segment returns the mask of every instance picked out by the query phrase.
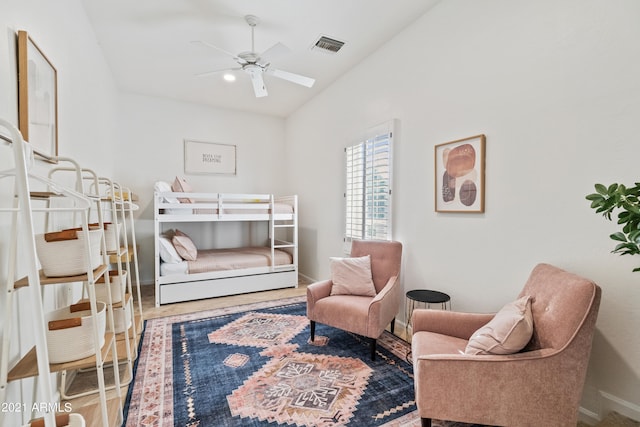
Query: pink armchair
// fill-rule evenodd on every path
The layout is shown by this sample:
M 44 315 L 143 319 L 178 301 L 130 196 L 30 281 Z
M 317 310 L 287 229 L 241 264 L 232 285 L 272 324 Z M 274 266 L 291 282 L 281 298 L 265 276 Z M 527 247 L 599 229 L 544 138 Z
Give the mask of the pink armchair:
M 396 314 L 398 313 L 401 301 L 401 287 L 399 281 L 402 251 L 402 246 L 400 242 L 387 241 L 353 240 L 350 257 L 359 257 L 370 255 L 371 259 L 371 271 L 376 296 L 342 295 L 331 295 L 332 281 L 328 280 L 313 283 L 307 287 L 307 315 L 310 321 L 311 341 L 315 340 L 315 326 L 317 322 L 371 338 L 371 359 L 375 360 L 376 346 L 376 340 L 382 333 L 387 325 L 391 324 L 391 331 L 393 332 Z
M 415 382 L 416 402 L 423 426 L 431 426 L 431 418 L 435 419 L 503 426 L 576 426 L 578 406 L 581 398 L 601 295 L 600 287 L 590 281 L 547 264 L 539 264 L 534 269 L 519 296 L 531 295 L 534 328 L 532 340 L 520 353 L 506 355 L 474 355 L 460 354 L 475 331 L 492 319 L 493 315 L 462 313 L 432 310 L 416 310 L 413 315 L 413 333 L 412 348 Z

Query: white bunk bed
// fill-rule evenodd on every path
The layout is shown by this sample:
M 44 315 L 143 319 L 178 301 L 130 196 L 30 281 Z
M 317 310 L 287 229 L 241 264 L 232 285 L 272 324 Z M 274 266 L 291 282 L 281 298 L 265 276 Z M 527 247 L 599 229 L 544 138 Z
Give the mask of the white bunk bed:
M 156 306 L 169 303 L 298 286 L 298 216 L 297 196 L 274 197 L 270 194 L 241 194 L 160 192 L 156 191 L 154 195 L 155 253 L 155 286 Z M 161 252 L 167 233 L 189 226 L 192 236 L 198 240 L 198 259 L 174 263 L 163 263 Z M 209 238 L 205 227 L 213 225 L 217 227 L 224 227 L 228 230 L 246 226 L 251 228 L 250 232 L 242 231 L 246 248 L 238 248 L 236 239 L 228 247 L 217 239 Z M 245 261 L 235 258 L 244 249 L 250 259 L 258 261 L 258 265 L 247 265 Z M 211 265 L 215 270 L 202 272 L 202 264 Z M 203 262 L 201 258 L 210 257 L 210 262 Z M 261 232 L 256 232 L 253 228 L 259 228 Z

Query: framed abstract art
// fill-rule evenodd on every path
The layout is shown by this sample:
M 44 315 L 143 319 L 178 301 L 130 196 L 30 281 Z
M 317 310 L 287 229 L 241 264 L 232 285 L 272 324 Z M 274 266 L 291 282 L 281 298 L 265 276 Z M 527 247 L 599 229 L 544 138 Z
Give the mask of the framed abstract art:
M 483 213 L 485 208 L 485 150 L 486 140 L 485 135 L 482 134 L 441 144 L 435 146 L 435 212 L 454 212 Z

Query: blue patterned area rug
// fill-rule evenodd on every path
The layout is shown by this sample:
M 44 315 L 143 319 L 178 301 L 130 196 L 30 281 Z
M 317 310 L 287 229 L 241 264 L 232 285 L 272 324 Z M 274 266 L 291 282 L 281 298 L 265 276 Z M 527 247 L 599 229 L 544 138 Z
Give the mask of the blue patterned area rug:
M 317 324 L 315 343 L 309 343 L 309 329 L 304 296 L 289 299 L 149 320 L 146 324 L 134 380 L 130 386 L 125 407 L 125 426 L 247 427 L 252 426 L 366 426 L 411 427 L 420 425 L 414 399 L 412 365 L 405 360 L 410 347 L 406 342 L 386 332 L 378 341 L 376 360 L 371 362 L 368 341 L 362 337 L 323 325 Z

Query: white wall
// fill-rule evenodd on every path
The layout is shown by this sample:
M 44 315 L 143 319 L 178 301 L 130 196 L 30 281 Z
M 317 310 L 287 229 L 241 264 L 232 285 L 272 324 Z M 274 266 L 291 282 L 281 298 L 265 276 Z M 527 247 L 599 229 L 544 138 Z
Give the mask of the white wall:
M 109 176 L 113 171 L 115 155 L 112 149 L 114 143 L 118 141 L 116 87 L 98 46 L 81 4 L 78 0 L 63 0 L 52 2 L 45 0 L 3 0 L 0 4 L 0 104 L 0 117 L 17 124 L 17 95 L 16 32 L 21 29 L 26 31 L 57 69 L 58 77 L 58 94 L 59 155 L 76 158 L 83 166 L 95 169 L 100 175 Z M 33 346 L 33 338 L 30 312 L 25 291 L 16 293 L 12 332 L 11 363 L 15 363 L 20 354 Z M 4 212 L 0 217 L 0 282 L 4 285 L 7 273 L 6 265 L 10 219 Z M 31 405 L 33 380 L 9 383 L 7 398 L 8 402 L 22 402 Z M 7 207 L 13 199 L 12 184 L 7 178 L 0 181 L 0 206 Z M 48 287 L 45 291 L 45 306 L 50 310 L 63 293 L 61 287 Z M 0 144 L 0 171 L 12 167 L 11 152 L 7 146 Z M 20 425 L 27 420 L 30 414 L 11 413 L 5 419 L 5 425 Z M 3 291 L 0 295 L 0 305 L 4 315 L 6 296 Z M 50 164 L 38 161 L 37 170 L 46 171 Z M 0 334 L 6 333 L 4 325 L 0 324 Z M 22 265 L 18 277 L 24 276 L 24 269 Z M 37 221 L 40 231 L 43 222 Z
M 153 241 L 153 186 L 156 181 L 172 182 L 176 176 L 184 177 L 196 192 L 259 193 L 272 193 L 281 194 L 287 171 L 284 155 L 284 120 L 280 118 L 213 108 L 170 100 L 123 93 L 120 99 L 120 123 L 123 137 L 120 142 L 121 152 L 116 165 L 116 180 L 131 187 L 138 196 L 140 209 L 136 216 L 136 234 L 140 247 L 141 279 L 142 283 L 154 283 Z M 184 175 L 184 139 L 236 145 L 237 175 Z
M 494 311 L 516 296 L 536 262 L 547 262 L 594 279 L 603 287 L 603 297 L 583 404 L 585 414 L 596 416 L 611 403 L 600 399 L 599 392 L 609 393 L 622 401 L 622 409 L 640 417 L 640 336 L 634 331 L 640 323 L 640 277 L 630 272 L 640 261 L 608 253 L 615 244 L 606 237 L 617 228 L 594 214 L 585 198 L 596 182 L 638 181 L 640 94 L 640 3 L 633 0 L 574 0 L 533 2 L 502 0 L 467 1 L 445 0 L 286 120 L 287 151 L 291 169 L 290 191 L 300 194 L 301 271 L 317 279 L 328 276 L 328 257 L 342 252 L 343 149 L 368 128 L 395 117 L 400 123 L 395 154 L 394 236 L 404 244 L 404 288 L 434 288 L 450 293 L 456 310 Z M 433 145 L 481 133 L 487 135 L 486 214 L 438 214 L 434 212 Z
M 640 106 L 640 3 L 634 0 L 573 0 L 532 2 L 500 0 L 444 1 L 287 120 L 221 110 L 136 95 L 120 95 L 112 79 L 78 0 L 3 0 L 0 9 L 0 115 L 17 123 L 15 30 L 26 29 L 58 69 L 60 120 L 60 151 L 129 186 L 141 197 L 138 226 L 143 258 L 143 280 L 151 280 L 152 182 L 182 174 L 182 139 L 238 144 L 238 176 L 186 176 L 197 190 L 299 193 L 301 217 L 301 272 L 316 278 L 328 275 L 326 258 L 342 252 L 342 148 L 356 140 L 367 128 L 396 117 L 400 122 L 395 155 L 394 230 L 405 246 L 403 282 L 406 290 L 421 287 L 440 289 L 452 295 L 454 310 L 493 311 L 516 295 L 535 262 L 549 262 L 594 279 L 603 286 L 603 298 L 583 406 L 595 416 L 612 404 L 598 393 L 620 400 L 618 409 L 634 411 L 640 403 L 640 337 L 633 332 L 640 321 L 638 276 L 630 272 L 640 261 L 610 254 L 613 244 L 606 236 L 617 228 L 593 214 L 584 198 L 595 182 L 637 181 L 638 133 Z M 485 214 L 435 214 L 433 210 L 433 145 L 480 133 L 487 134 L 487 209 Z M 20 307 L 20 346 L 29 347 L 28 315 Z M 25 401 L 31 398 L 30 381 L 21 389 L 13 383 L 8 398 Z M 8 220 L 0 215 L 0 235 L 7 236 Z M 7 167 L 7 150 L 1 148 L 0 169 Z M 6 255 L 7 241 L 0 238 L 0 260 Z M 0 186 L 0 198 L 4 203 L 12 194 Z M 49 306 L 56 296 L 48 295 Z

